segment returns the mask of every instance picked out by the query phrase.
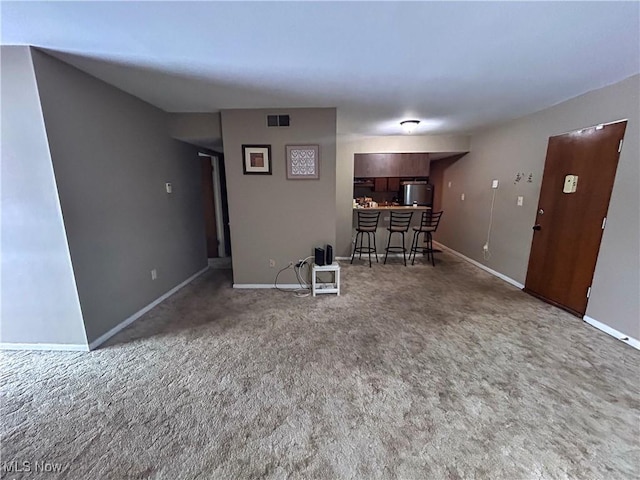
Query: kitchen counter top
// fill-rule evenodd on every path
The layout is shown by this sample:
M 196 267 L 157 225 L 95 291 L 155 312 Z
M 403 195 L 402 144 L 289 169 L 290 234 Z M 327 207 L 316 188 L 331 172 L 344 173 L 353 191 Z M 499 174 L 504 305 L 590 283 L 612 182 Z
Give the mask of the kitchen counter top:
M 400 210 L 417 210 L 415 211 L 431 210 L 431 207 L 423 206 L 419 206 L 415 207 L 411 206 L 379 206 L 377 207 L 353 207 L 354 212 L 358 210 L 379 211 Z
M 379 206 L 375 208 L 353 208 L 352 221 L 352 238 L 355 238 L 358 221 L 360 212 L 373 214 L 374 218 L 378 214 L 378 222 L 374 234 L 373 244 L 378 246 L 378 255 L 385 255 L 384 247 L 387 243 L 389 235 L 390 217 L 395 212 L 397 213 L 412 214 L 408 233 L 403 236 L 405 244 L 406 251 L 409 252 L 413 238 L 414 227 L 420 226 L 423 215 L 431 211 L 431 207 L 423 206 L 414 207 L 412 206 Z M 392 245 L 399 245 L 401 240 L 397 234 L 392 241 Z

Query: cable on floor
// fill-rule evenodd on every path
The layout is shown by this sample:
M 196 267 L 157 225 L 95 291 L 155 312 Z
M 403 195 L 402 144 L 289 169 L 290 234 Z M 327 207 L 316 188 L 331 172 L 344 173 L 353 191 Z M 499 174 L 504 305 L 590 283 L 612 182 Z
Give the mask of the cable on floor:
M 308 257 L 294 265 L 291 263 L 277 272 L 274 282 L 274 287 L 278 290 L 284 292 L 293 293 L 297 297 L 308 297 L 311 293 L 311 287 L 302 277 L 301 270 L 305 265 L 309 266 L 308 260 L 313 257 Z M 300 288 L 282 288 L 277 285 L 279 275 L 290 268 L 293 268 Z

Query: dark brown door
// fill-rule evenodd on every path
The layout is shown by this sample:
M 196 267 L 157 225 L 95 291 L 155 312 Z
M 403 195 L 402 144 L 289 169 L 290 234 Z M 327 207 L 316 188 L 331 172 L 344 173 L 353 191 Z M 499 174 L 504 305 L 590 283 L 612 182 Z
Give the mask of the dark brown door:
M 584 315 L 597 258 L 615 176 L 621 143 L 626 127 L 626 121 L 595 127 L 549 138 L 547 154 L 525 286 L 525 291 L 580 316 Z M 563 193 L 567 175 L 578 176 L 574 193 Z
M 203 205 L 205 220 L 205 227 L 207 250 L 208 258 L 214 258 L 218 257 L 218 243 L 216 225 L 213 183 L 211 157 L 201 157 L 201 171 L 202 191 Z

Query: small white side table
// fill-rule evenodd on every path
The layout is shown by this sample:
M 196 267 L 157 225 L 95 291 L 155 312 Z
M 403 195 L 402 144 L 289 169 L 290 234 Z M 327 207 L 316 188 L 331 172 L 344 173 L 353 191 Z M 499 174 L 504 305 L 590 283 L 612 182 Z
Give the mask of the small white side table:
M 334 262 L 330 265 L 316 265 L 315 262 L 312 266 L 312 294 L 314 297 L 318 294 L 325 294 L 334 293 L 340 296 L 340 265 L 336 262 Z M 334 272 L 334 282 L 317 282 L 317 278 L 316 276 L 317 272 Z

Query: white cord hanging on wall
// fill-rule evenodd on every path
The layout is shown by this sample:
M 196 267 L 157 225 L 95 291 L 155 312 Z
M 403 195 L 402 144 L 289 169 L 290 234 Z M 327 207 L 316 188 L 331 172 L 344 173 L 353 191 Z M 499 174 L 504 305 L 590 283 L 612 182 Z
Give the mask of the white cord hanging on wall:
M 490 240 L 495 202 L 496 195 L 498 187 L 498 180 L 493 180 L 491 187 L 493 191 L 491 204 L 489 221 L 486 241 L 483 247 L 483 257 L 486 261 L 491 257 L 490 246 Z

